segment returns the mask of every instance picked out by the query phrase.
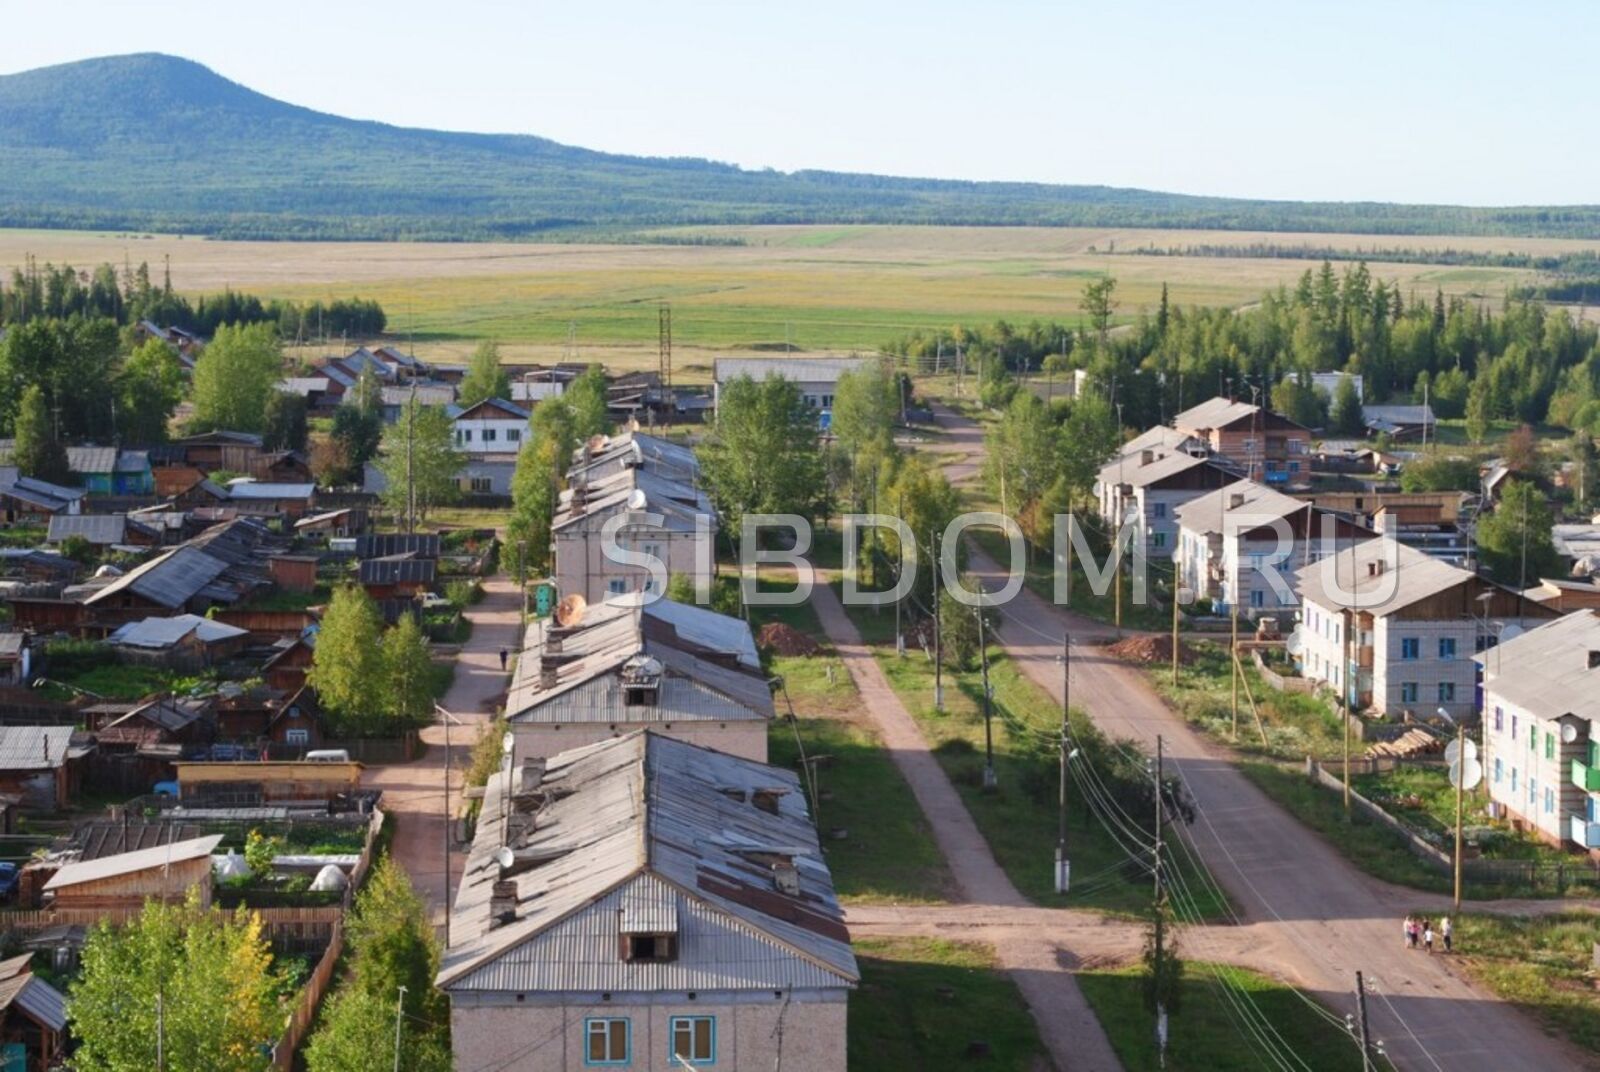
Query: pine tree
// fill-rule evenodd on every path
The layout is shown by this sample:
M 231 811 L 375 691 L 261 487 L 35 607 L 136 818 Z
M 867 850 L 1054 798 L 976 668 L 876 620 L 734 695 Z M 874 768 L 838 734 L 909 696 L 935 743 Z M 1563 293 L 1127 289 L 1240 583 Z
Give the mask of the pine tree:
M 1348 374 L 1341 377 L 1336 390 L 1330 413 L 1330 422 L 1335 432 L 1342 435 L 1359 435 L 1364 427 L 1361 401 L 1355 386 L 1354 378 Z

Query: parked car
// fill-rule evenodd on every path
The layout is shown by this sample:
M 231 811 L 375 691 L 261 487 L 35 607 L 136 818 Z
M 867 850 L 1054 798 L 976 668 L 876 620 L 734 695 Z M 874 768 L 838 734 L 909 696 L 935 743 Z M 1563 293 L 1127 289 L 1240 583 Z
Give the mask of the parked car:
M 320 750 L 311 750 L 306 753 L 305 760 L 311 762 L 346 763 L 350 761 L 350 757 L 348 751 L 344 749 L 324 749 Z

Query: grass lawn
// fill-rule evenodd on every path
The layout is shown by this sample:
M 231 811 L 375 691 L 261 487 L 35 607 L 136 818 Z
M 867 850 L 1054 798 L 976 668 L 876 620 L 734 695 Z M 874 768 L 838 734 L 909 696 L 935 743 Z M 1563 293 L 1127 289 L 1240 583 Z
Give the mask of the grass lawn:
M 1376 774 L 1352 777 L 1352 789 L 1386 810 L 1426 839 L 1447 851 L 1453 851 L 1456 793 L 1450 785 L 1446 769 L 1412 767 Z M 1463 827 L 1480 832 L 1491 827 L 1489 835 L 1478 834 L 1474 841 L 1485 859 L 1533 860 L 1552 864 L 1573 861 L 1570 855 L 1528 834 L 1520 834 L 1512 830 L 1508 822 L 1491 820 L 1485 811 L 1486 796 L 1481 789 L 1464 795 Z
M 780 717 L 769 730 L 769 761 L 775 766 L 798 770 L 800 745 L 808 758 L 825 757 L 825 762 L 817 764 L 818 816 L 823 845 L 838 893 L 843 900 L 885 903 L 928 903 L 945 901 L 953 883 L 927 822 L 909 788 L 878 739 L 865 728 L 840 719 L 799 719 L 792 723 Z M 841 841 L 830 836 L 829 831 L 843 827 L 849 835 Z
M 1256 700 L 1267 736 L 1265 746 L 1257 729 L 1244 683 L 1240 684 L 1238 741 L 1232 735 L 1232 676 L 1227 643 L 1185 641 L 1194 654 L 1194 661 L 1180 668 L 1178 684 L 1174 689 L 1169 665 L 1149 668 L 1146 675 L 1153 687 L 1192 724 L 1241 751 L 1293 760 L 1311 755 L 1322 759 L 1342 755 L 1342 721 L 1329 700 L 1314 694 L 1281 692 L 1267 685 L 1248 658 L 1244 657 L 1245 679 Z M 1359 741 L 1351 745 L 1359 750 Z
M 997 712 L 991 723 L 998 790 L 986 792 L 982 785 L 986 733 L 980 707 L 982 689 L 979 671 L 945 672 L 945 712 L 933 710 L 934 669 L 931 660 L 918 649 L 912 648 L 901 659 L 891 649 L 878 651 L 877 658 L 889 682 L 919 725 L 945 772 L 955 786 L 1002 868 L 1025 896 L 1039 904 L 1090 908 L 1137 915 L 1147 908 L 1150 892 L 1146 868 L 1130 861 L 1069 785 L 1068 834 L 1074 880 L 1072 891 L 1063 898 L 1054 891 L 1053 863 L 1058 821 L 1058 765 L 1053 748 L 1041 748 L 1041 741 L 1059 731 L 1059 708 L 1001 653 L 990 649 L 990 676 Z M 1204 898 L 1197 908 L 1205 918 L 1219 917 L 1224 906 Z M 1085 715 L 1074 712 L 1075 733 L 1090 733 Z M 859 626 L 871 617 L 871 611 L 858 607 L 851 612 Z M 1198 891 L 1201 885 L 1190 876 L 1190 887 Z
M 1464 915 L 1456 918 L 1454 939 L 1457 955 L 1469 973 L 1499 997 L 1524 1009 L 1553 1031 L 1591 1053 L 1600 1055 L 1600 994 L 1594 986 L 1591 962 L 1593 945 L 1600 940 L 1600 915 L 1588 912 L 1570 912 L 1534 918 Z
M 850 998 L 848 1029 L 848 1067 L 855 1072 L 938 1072 L 981 1068 L 995 1072 L 1026 1072 L 1049 1065 L 1036 1026 L 1013 982 L 996 967 L 992 954 L 985 946 L 932 939 L 858 939 L 854 944 L 862 975 L 861 986 Z M 970 1043 L 981 1040 L 990 1046 L 985 1059 L 965 1056 Z
M 215 678 L 182 673 L 164 668 L 131 664 L 108 664 L 61 677 L 59 681 L 91 695 L 118 701 L 136 701 L 153 694 L 170 692 L 179 695 L 185 695 Z M 41 695 L 52 700 L 67 702 L 74 698 L 75 692 L 52 679 L 50 683 L 39 691 Z
M 1182 1072 L 1234 1072 L 1241 1069 L 1268 1069 L 1280 1067 L 1261 1056 L 1260 1046 L 1235 1019 L 1238 1014 L 1219 975 L 1246 992 L 1287 1044 L 1313 1072 L 1337 1072 L 1362 1069 L 1359 1046 L 1347 1033 L 1334 1027 L 1306 1006 L 1290 987 L 1246 969 L 1186 961 L 1179 1010 L 1169 1016 L 1169 1039 L 1165 1068 Z M 1152 1015 L 1144 1006 L 1142 968 L 1134 966 L 1118 970 L 1079 973 L 1078 982 L 1125 1068 L 1131 1072 L 1159 1069 Z

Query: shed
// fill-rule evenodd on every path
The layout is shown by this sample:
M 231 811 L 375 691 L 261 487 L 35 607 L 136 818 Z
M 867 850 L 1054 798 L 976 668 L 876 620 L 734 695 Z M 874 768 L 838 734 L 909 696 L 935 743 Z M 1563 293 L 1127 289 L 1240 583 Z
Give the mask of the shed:
M 20 1071 L 55 1067 L 63 1051 L 63 1037 L 67 1027 L 64 995 L 47 982 L 33 975 L 30 968 L 32 952 L 0 961 L 0 1068 Z M 23 1061 L 20 1065 L 12 1060 L 12 1055 L 20 1049 Z
M 72 745 L 73 727 L 56 725 L 26 725 L 22 726 L 0 726 L 0 793 L 18 796 L 25 807 L 51 811 L 66 807 L 81 778 L 82 757 L 88 753 L 85 747 Z
M 190 888 L 199 887 L 202 907 L 210 904 L 212 868 L 210 857 L 222 839 L 220 834 L 64 865 L 43 887 L 56 909 L 96 909 L 137 908 L 150 898 L 170 903 L 184 900 Z
M 191 614 L 180 614 L 168 617 L 149 617 L 123 625 L 110 634 L 107 642 L 124 657 L 136 661 L 175 667 L 199 668 L 213 665 L 240 652 L 248 641 L 249 632 L 236 626 Z

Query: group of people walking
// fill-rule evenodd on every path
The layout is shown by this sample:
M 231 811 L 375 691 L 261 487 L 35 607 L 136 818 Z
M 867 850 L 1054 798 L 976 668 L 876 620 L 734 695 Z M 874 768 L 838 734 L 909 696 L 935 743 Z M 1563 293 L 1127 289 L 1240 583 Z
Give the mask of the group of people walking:
M 1452 924 L 1449 917 L 1443 917 L 1436 928 L 1431 920 L 1408 915 L 1404 922 L 1404 935 L 1407 948 L 1416 949 L 1420 944 L 1431 954 L 1434 950 L 1436 935 L 1442 942 L 1444 952 L 1452 951 Z

